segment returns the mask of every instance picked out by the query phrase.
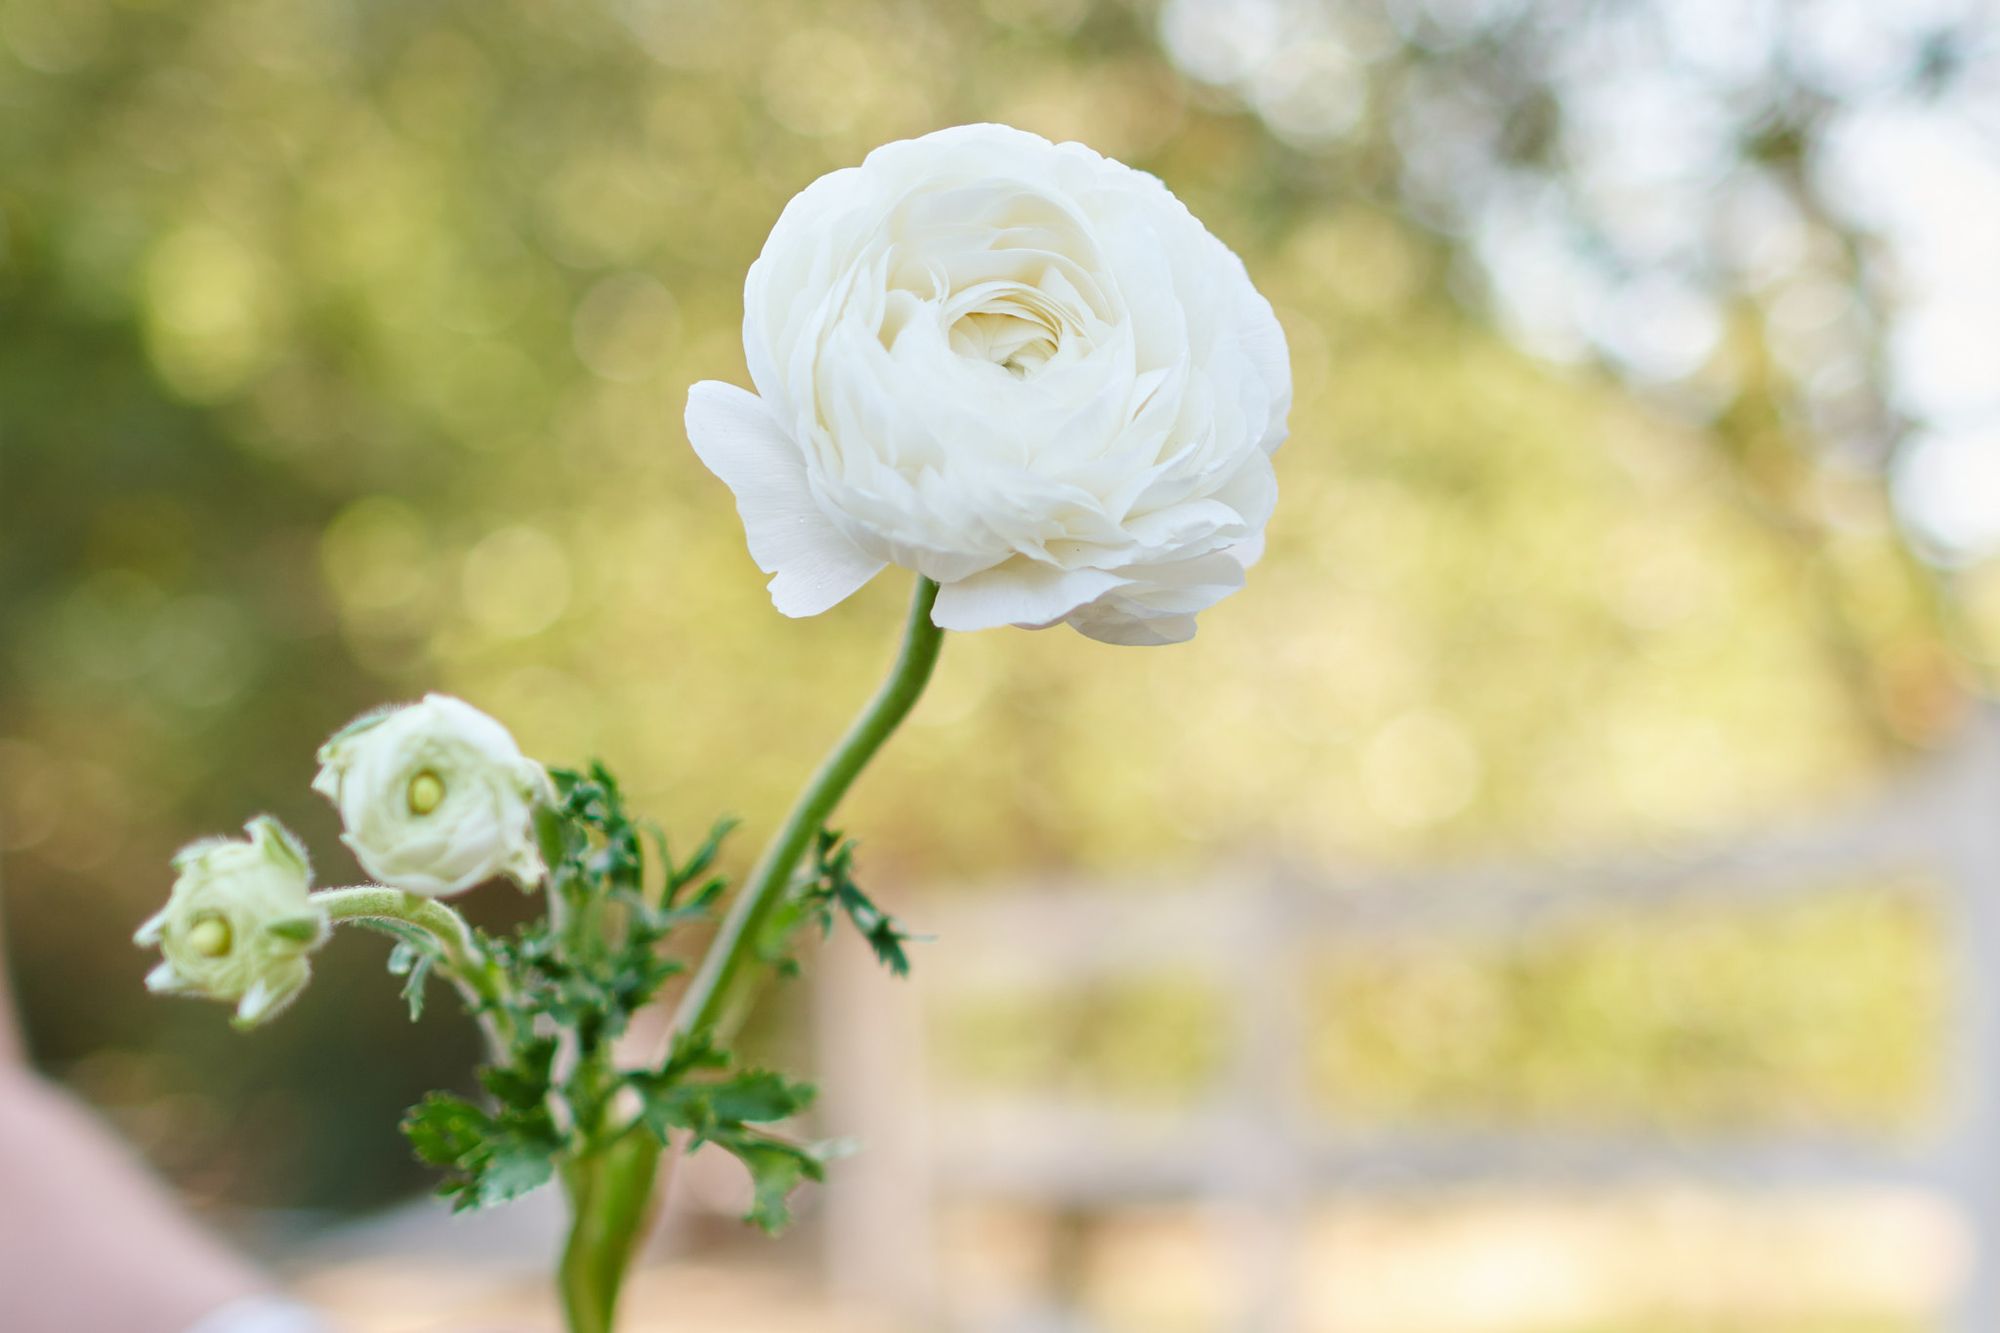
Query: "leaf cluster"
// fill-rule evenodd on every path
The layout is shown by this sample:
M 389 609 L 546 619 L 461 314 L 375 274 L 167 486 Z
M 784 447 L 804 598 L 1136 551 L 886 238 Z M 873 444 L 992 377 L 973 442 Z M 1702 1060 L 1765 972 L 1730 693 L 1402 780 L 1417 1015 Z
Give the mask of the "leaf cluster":
M 388 958 L 387 968 L 392 975 L 404 978 L 400 994 L 408 1005 L 411 1022 L 419 1020 L 425 1006 L 426 983 L 443 958 L 439 943 L 430 933 L 416 926 L 392 918 L 361 919 L 355 924 L 389 936 L 396 941 Z
M 480 1081 L 491 1101 L 491 1110 L 451 1093 L 433 1092 L 409 1112 L 401 1126 L 419 1159 L 448 1173 L 438 1192 L 452 1201 L 455 1212 L 506 1202 L 548 1182 L 570 1138 L 558 1125 L 550 1106 L 557 1041 L 543 1036 L 520 1044 L 509 1063 L 480 1070 Z
M 802 1144 L 773 1133 L 766 1126 L 795 1117 L 813 1104 L 815 1088 L 766 1069 L 730 1070 L 731 1059 L 704 1034 L 678 1040 L 661 1070 L 628 1074 L 626 1082 L 642 1099 L 641 1121 L 666 1144 L 677 1130 L 689 1135 L 689 1151 L 710 1143 L 736 1157 L 749 1172 L 754 1200 L 745 1220 L 772 1234 L 791 1221 L 787 1198 L 803 1180 L 823 1181 L 825 1162 L 837 1152 L 834 1144 Z
M 519 928 L 512 937 L 482 942 L 509 975 L 517 1023 L 527 1027 L 542 1018 L 574 1032 L 586 1053 L 623 1034 L 632 1015 L 654 999 L 664 983 L 684 969 L 661 947 L 676 927 L 708 916 L 728 881 L 711 871 L 734 820 L 719 821 L 687 861 L 676 863 L 663 832 L 655 825 L 637 822 L 627 814 L 618 783 L 601 763 L 585 771 L 553 770 L 558 803 L 539 812 L 537 832 L 549 874 L 550 913 Z M 645 851 L 650 842 L 661 865 L 657 883 L 649 884 Z
M 837 916 L 844 916 L 869 946 L 878 961 L 898 977 L 907 977 L 911 968 L 905 945 L 924 939 L 907 931 L 898 920 L 878 907 L 854 880 L 853 868 L 856 843 L 835 830 L 822 828 L 816 834 L 812 867 L 794 885 L 780 909 L 773 914 L 760 945 L 760 954 L 784 976 L 795 975 L 799 967 L 789 952 L 790 941 L 801 925 L 816 924 L 823 939 L 831 933 Z
M 658 1068 L 619 1070 L 611 1045 L 683 966 L 665 948 L 675 929 L 710 916 L 728 883 L 714 868 L 734 821 L 720 820 L 685 859 L 676 858 L 662 830 L 628 815 L 618 783 L 600 763 L 551 773 L 558 800 L 538 813 L 537 834 L 548 871 L 548 912 L 503 937 L 477 936 L 478 952 L 503 978 L 501 1009 L 512 1045 L 479 1072 L 483 1101 L 436 1092 L 412 1109 L 402 1126 L 419 1159 L 446 1172 L 440 1191 L 459 1211 L 505 1202 L 550 1181 L 565 1160 L 599 1151 L 626 1133 L 651 1133 L 665 1143 L 678 1133 L 691 1150 L 710 1143 L 737 1157 L 751 1174 L 754 1201 L 746 1220 L 770 1232 L 789 1222 L 788 1196 L 801 1181 L 822 1179 L 831 1148 L 788 1140 L 770 1128 L 810 1107 L 814 1088 L 765 1069 L 738 1069 L 707 1033 L 678 1041 Z M 371 922 L 396 940 L 389 970 L 402 977 L 413 1020 L 421 1014 L 426 977 L 447 964 L 434 937 L 413 925 Z M 818 861 L 829 914 L 847 877 L 848 859 L 827 845 Z M 620 1094 L 638 1105 L 636 1124 Z

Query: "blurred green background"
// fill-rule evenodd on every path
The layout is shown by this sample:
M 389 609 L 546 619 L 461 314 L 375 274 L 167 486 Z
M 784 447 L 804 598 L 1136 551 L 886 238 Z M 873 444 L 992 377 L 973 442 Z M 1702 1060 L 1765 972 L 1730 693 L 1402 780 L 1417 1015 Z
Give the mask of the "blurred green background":
M 341 939 L 286 1021 L 242 1039 L 207 1007 L 148 1001 L 129 933 L 165 891 L 174 848 L 268 809 L 319 848 L 322 883 L 357 876 L 309 782 L 316 743 L 364 706 L 445 688 L 496 714 L 552 763 L 602 756 L 674 831 L 740 812 L 755 842 L 881 668 L 904 594 L 892 578 L 819 620 L 788 623 L 768 606 L 726 492 L 693 458 L 679 420 L 689 382 L 744 376 L 737 338 L 742 275 L 789 195 L 882 141 L 983 118 L 1083 141 L 1158 174 L 1246 261 L 1289 333 L 1299 391 L 1268 559 L 1184 649 L 1115 651 L 1058 631 L 955 637 L 931 696 L 848 808 L 873 884 L 921 926 L 925 894 L 991 892 L 1053 870 L 1139 882 L 1245 863 L 1320 867 L 1641 852 L 1789 816 L 1862 791 L 1957 734 L 1978 691 L 2000 605 L 2000 484 L 1960 380 L 1940 379 L 1922 270 L 1908 255 L 1940 208 L 1924 183 L 1993 145 L 1996 27 L 1983 5 L 1422 2 L 1418 0 L 823 0 L 190 0 L 0 0 L 0 848 L 13 976 L 38 1061 L 105 1108 L 197 1199 L 268 1208 L 360 1210 L 420 1187 L 393 1123 L 421 1090 L 463 1077 L 471 1037 L 446 1017 L 409 1025 L 371 940 Z M 1501 947 L 1424 946 L 1326 965 L 1316 1031 L 1332 1111 L 1353 1117 L 1910 1126 L 1935 1092 L 1945 964 L 1922 895 L 1872 884 L 1814 906 L 1700 914 Z M 1197 986 L 1166 978 L 1076 1004 L 1016 994 L 954 1012 L 938 1045 L 955 1078 L 1167 1100 L 1200 1081 L 1224 1040 Z M 1881 155 L 1931 163 L 1887 203 L 1852 182 Z

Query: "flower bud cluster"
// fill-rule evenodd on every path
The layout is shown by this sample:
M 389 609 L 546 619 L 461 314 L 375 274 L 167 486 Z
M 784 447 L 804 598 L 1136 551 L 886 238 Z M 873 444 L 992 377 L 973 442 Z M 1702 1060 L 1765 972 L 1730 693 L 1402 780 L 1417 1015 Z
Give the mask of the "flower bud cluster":
M 343 822 L 342 839 L 379 883 L 420 897 L 443 897 L 501 876 L 529 888 L 547 875 L 535 834 L 536 808 L 554 799 L 547 772 L 524 755 L 503 725 L 459 699 L 432 693 L 416 704 L 379 710 L 358 718 L 321 746 L 314 788 L 332 800 Z M 167 905 L 137 931 L 136 943 L 160 949 L 163 960 L 146 979 L 155 992 L 198 995 L 237 1004 L 237 1024 L 250 1027 L 280 1012 L 308 982 L 311 955 L 329 935 L 329 914 L 311 892 L 310 862 L 300 841 L 270 816 L 260 816 L 246 825 L 246 839 L 211 838 L 188 846 L 173 859 L 177 876 Z

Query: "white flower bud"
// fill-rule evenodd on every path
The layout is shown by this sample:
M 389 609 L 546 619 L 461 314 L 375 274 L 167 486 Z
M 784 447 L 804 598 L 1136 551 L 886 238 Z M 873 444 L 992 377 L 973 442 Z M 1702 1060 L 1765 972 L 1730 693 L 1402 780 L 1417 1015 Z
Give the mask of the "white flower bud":
M 167 906 L 138 929 L 134 942 L 160 948 L 165 960 L 147 976 L 147 986 L 156 992 L 200 995 L 237 1004 L 236 1024 L 249 1027 L 273 1017 L 301 990 L 310 976 L 309 954 L 327 937 L 326 915 L 309 899 L 310 870 L 303 848 L 276 820 L 261 815 L 246 825 L 247 840 L 216 838 L 190 844 L 172 860 L 178 874 Z
M 456 894 L 501 874 L 525 888 L 538 883 L 545 872 L 535 834 L 535 807 L 554 798 L 543 767 L 523 755 L 510 733 L 494 719 L 456 698 L 431 693 L 419 703 L 366 714 L 330 739 L 318 753 L 322 767 L 312 786 L 335 803 L 345 828 L 343 838 L 370 874 L 384 884 L 429 897 Z

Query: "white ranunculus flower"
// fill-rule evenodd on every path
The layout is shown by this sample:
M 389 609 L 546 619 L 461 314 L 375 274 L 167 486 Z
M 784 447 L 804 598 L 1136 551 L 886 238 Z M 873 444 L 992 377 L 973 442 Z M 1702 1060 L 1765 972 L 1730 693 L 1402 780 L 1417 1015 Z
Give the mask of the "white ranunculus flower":
M 160 948 L 165 960 L 147 976 L 147 985 L 156 992 L 196 994 L 239 1004 L 235 1022 L 248 1027 L 274 1016 L 305 986 L 310 974 L 309 955 L 328 933 L 325 915 L 309 898 L 310 870 L 302 845 L 275 820 L 261 816 L 246 825 L 247 840 L 216 838 L 191 844 L 173 858 L 177 876 L 167 906 L 138 929 L 134 942 Z
M 457 698 L 432 693 L 418 703 L 366 714 L 332 737 L 318 752 L 321 768 L 312 785 L 336 805 L 345 829 L 342 837 L 371 875 L 387 885 L 425 896 L 454 895 L 501 874 L 528 888 L 546 873 L 535 836 L 535 808 L 554 798 L 545 770 L 522 753 L 511 734 L 497 721 Z
M 1066 622 L 1093 638 L 1124 645 L 1176 642 L 1194 634 L 1194 615 L 1241 585 L 1277 497 L 1270 455 L 1284 439 L 1292 390 L 1286 344 L 1275 316 L 1238 261 L 1157 179 L 1086 149 L 996 125 L 971 125 L 891 144 L 811 184 L 786 207 L 746 279 L 744 343 L 755 394 L 712 380 L 692 387 L 686 428 L 699 457 L 734 491 L 753 555 L 786 615 L 816 615 L 843 600 L 891 562 L 939 581 L 934 621 L 949 630 Z

